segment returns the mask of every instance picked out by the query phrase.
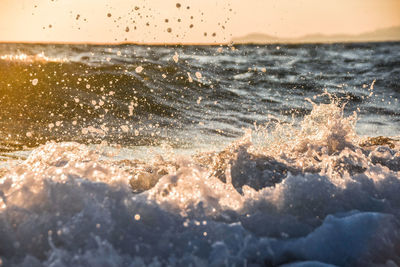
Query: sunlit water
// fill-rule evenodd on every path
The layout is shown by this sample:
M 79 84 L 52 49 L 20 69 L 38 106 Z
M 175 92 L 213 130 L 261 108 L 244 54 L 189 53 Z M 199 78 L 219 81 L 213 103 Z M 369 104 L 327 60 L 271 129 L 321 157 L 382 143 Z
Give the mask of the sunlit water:
M 0 266 L 208 266 L 275 266 L 285 264 L 296 266 L 365 266 L 372 265 L 391 266 L 400 265 L 400 216 L 400 104 L 400 43 L 382 43 L 377 44 L 293 45 L 218 47 L 77 46 L 25 45 L 0 45 L 0 129 L 2 160 L 0 167 Z

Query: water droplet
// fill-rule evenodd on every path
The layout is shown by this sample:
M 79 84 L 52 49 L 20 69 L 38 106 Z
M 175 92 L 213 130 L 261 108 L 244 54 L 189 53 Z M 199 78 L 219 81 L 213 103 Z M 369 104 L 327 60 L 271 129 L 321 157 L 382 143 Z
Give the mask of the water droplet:
M 137 66 L 135 70 L 136 72 L 137 73 L 141 73 L 143 71 L 143 67 L 142 66 L 138 66 L 138 68 Z
M 120 127 L 122 131 L 126 133 L 129 132 L 129 127 L 126 125 L 121 125 Z
M 174 59 L 175 63 L 178 63 L 179 57 L 179 56 L 176 51 L 174 56 L 173 57 L 173 61 Z
M 192 83 L 193 81 L 192 77 L 191 76 L 190 72 L 187 72 L 189 82 Z

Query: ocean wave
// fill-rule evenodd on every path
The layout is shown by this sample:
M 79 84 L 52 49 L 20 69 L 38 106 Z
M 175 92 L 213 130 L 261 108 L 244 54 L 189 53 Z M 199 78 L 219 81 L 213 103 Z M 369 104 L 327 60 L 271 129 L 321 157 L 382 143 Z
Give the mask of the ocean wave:
M 387 50 L 398 55 L 399 43 L 378 43 L 380 44 L 281 45 L 252 46 L 241 45 L 236 48 L 225 46 L 157 46 L 121 45 L 117 46 L 21 44 L 0 44 L 0 128 L 1 150 L 10 151 L 36 147 L 49 141 L 74 141 L 87 144 L 100 143 L 104 141 L 125 146 L 159 145 L 166 141 L 174 146 L 186 146 L 204 144 L 205 140 L 232 141 L 244 134 L 242 128 L 250 128 L 254 123 L 263 124 L 268 123 L 270 115 L 290 123 L 293 115 L 300 120 L 311 109 L 304 101 L 305 97 L 311 98 L 325 90 L 347 100 L 348 113 L 359 110 L 361 115 L 357 130 L 359 134 L 371 136 L 384 135 L 397 135 L 398 131 L 399 69 L 395 57 L 387 58 Z M 330 103 L 327 97 L 314 99 L 320 103 Z M 375 79 L 375 90 L 369 89 Z
M 340 266 L 391 265 L 400 264 L 399 254 L 400 236 L 399 228 L 400 152 L 400 137 L 384 137 L 370 138 L 358 136 L 355 130 L 356 114 L 346 116 L 342 107 L 333 101 L 329 104 L 314 104 L 310 114 L 306 115 L 299 126 L 279 123 L 255 128 L 222 150 L 185 156 L 172 153 L 157 155 L 146 161 L 130 159 L 114 160 L 103 150 L 72 142 L 50 142 L 33 150 L 25 161 L 10 163 L 0 169 L 0 262 L 6 266 L 127 266 L 150 265 L 199 266 L 250 265 L 273 266 L 290 263 L 294 266 Z

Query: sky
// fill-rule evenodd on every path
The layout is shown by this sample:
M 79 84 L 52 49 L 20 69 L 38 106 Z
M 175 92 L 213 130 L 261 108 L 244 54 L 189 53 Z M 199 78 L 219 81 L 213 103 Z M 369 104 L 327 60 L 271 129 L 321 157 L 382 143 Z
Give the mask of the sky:
M 358 34 L 378 29 L 400 25 L 400 0 L 208 0 L 70 0 L 0 0 L 0 41 L 31 42 L 82 42 L 99 43 L 122 42 L 161 43 L 227 43 L 233 38 L 251 33 L 262 33 L 279 37 L 292 38 L 314 33 L 331 34 Z

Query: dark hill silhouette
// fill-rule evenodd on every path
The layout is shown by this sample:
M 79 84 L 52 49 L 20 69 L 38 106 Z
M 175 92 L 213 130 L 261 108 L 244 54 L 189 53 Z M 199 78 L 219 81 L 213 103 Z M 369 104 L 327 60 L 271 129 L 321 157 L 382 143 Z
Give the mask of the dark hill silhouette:
M 250 43 L 257 44 L 280 43 L 324 43 L 347 42 L 371 42 L 394 41 L 400 41 L 400 26 L 380 29 L 370 32 L 368 32 L 357 35 L 338 34 L 332 35 L 316 34 L 306 35 L 301 37 L 295 38 L 281 38 L 276 36 L 258 33 L 252 33 L 242 37 L 234 37 L 232 40 L 233 43 L 238 44 Z

